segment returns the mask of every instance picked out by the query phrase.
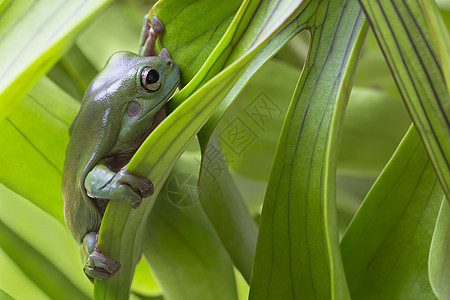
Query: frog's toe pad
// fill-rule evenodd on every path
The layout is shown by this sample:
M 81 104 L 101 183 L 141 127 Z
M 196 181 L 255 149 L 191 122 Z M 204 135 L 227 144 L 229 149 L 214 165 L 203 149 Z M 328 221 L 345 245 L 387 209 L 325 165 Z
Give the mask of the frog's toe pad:
M 148 184 L 146 188 L 141 191 L 141 194 L 142 198 L 146 198 L 150 196 L 154 193 L 154 188 L 153 184 L 149 181 L 148 180 Z
M 153 16 L 151 22 L 151 26 L 154 32 L 159 35 L 160 34 L 163 32 L 164 32 L 164 27 L 161 21 L 155 16 Z
M 88 260 L 84 267 L 84 271 L 87 276 L 91 281 L 94 279 L 99 280 L 103 280 L 108 278 L 116 274 L 120 269 L 120 263 L 113 259 L 105 255 L 97 250 L 94 250 L 89 256 Z

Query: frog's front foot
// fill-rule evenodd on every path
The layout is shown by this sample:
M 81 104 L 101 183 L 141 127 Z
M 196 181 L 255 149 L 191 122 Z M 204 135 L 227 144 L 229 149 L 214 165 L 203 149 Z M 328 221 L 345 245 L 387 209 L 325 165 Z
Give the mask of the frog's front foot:
M 82 247 L 84 256 L 86 257 L 85 262 L 84 271 L 86 275 L 93 283 L 94 280 L 104 280 L 114 275 L 119 271 L 121 266 L 119 262 L 105 255 L 99 251 L 97 245 L 98 233 L 94 232 L 90 232 L 84 238 Z
M 85 181 L 85 186 L 88 196 L 92 198 L 96 198 L 112 200 L 124 200 L 130 203 L 135 208 L 139 207 L 143 199 L 153 194 L 154 190 L 152 183 L 145 178 L 136 175 L 124 169 L 119 170 L 117 173 L 112 172 L 104 164 L 100 164 L 95 166 L 92 171 L 87 174 Z
M 108 199 L 122 199 L 127 201 L 131 203 L 134 208 L 138 208 L 142 201 L 142 199 L 147 197 L 153 194 L 154 190 L 153 185 L 150 181 L 143 177 L 137 176 L 130 172 L 122 168 L 115 176 L 111 183 L 111 189 L 112 196 Z

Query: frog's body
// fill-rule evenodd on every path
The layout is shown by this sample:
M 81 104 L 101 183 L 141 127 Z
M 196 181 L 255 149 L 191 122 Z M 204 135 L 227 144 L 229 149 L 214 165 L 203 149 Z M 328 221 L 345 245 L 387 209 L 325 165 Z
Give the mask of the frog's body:
M 70 139 L 66 154 L 63 177 L 63 196 L 65 203 L 65 220 L 76 241 L 80 243 L 86 261 L 85 272 L 90 278 L 103 279 L 114 274 L 121 267 L 119 263 L 98 251 L 96 238 L 107 203 L 111 200 L 126 200 L 137 209 L 142 199 L 153 193 L 153 186 L 148 180 L 127 172 L 124 168 L 146 137 L 165 117 L 165 104 L 177 87 L 180 76 L 178 66 L 167 56 L 141 56 L 128 52 L 118 52 L 111 57 L 105 67 L 91 83 L 85 93 L 80 110 L 69 129 Z

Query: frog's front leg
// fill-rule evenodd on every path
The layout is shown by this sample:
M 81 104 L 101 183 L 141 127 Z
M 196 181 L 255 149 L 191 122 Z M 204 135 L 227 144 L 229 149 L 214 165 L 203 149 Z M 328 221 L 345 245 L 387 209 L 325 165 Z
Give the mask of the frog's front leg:
M 105 255 L 98 250 L 97 242 L 98 242 L 98 232 L 90 232 L 84 237 L 83 242 L 81 246 L 83 261 L 85 261 L 84 271 L 86 275 L 91 281 L 98 280 L 103 280 L 108 278 L 112 276 L 117 273 L 120 269 L 120 263 L 113 259 Z
M 122 169 L 116 173 L 112 171 L 102 162 L 100 162 L 87 174 L 85 181 L 85 187 L 88 196 L 92 198 L 115 200 L 124 200 L 130 203 L 135 208 L 139 207 L 143 199 L 153 194 L 153 186 L 151 182 L 145 178 L 137 176 L 126 170 Z

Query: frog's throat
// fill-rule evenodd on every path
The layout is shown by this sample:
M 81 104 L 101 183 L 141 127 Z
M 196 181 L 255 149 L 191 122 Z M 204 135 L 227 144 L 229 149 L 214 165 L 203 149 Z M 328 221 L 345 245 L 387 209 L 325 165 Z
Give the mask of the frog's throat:
M 138 120 L 140 120 L 145 119 L 147 115 L 155 111 L 155 108 L 159 106 L 162 103 L 167 101 L 173 94 L 178 86 L 178 82 L 177 84 L 175 84 L 171 91 L 170 90 L 166 97 L 162 98 L 162 100 L 157 103 L 154 108 L 153 108 L 143 115 L 138 118 Z

